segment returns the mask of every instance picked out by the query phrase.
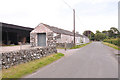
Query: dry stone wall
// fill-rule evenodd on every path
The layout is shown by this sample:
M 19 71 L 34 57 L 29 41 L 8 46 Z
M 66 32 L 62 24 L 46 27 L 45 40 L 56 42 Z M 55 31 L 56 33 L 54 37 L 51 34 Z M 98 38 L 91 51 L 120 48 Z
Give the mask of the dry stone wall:
M 33 47 L 36 46 L 37 42 L 36 43 L 36 38 L 37 34 L 35 33 L 30 33 L 30 42 Z
M 57 51 L 56 47 L 46 47 L 42 48 L 36 47 L 38 48 L 33 48 L 26 50 L 14 51 L 10 52 L 2 53 L 2 59 L 1 57 L 2 64 L 2 68 L 6 68 L 6 69 L 11 67 L 12 66 L 17 65 L 21 63 L 25 63 L 33 60 L 40 59 L 42 57 L 49 55 L 53 53 L 57 53 Z
M 53 33 L 54 32 L 48 32 L 47 35 L 47 46 L 52 46 L 56 47 L 56 38 L 54 38 Z

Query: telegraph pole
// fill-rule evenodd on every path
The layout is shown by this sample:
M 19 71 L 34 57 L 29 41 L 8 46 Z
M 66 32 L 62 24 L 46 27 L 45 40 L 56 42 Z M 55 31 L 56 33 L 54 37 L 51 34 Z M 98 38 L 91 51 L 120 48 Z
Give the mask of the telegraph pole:
M 74 38 L 73 42 L 74 46 L 76 45 L 75 42 L 76 44 L 75 39 L 75 9 L 72 8 L 68 3 L 63 0 L 63 1 L 69 8 L 73 10 L 73 34 Z
M 75 9 L 73 9 L 73 27 L 74 31 L 73 29 L 74 39 L 74 47 L 76 45 L 75 42 Z

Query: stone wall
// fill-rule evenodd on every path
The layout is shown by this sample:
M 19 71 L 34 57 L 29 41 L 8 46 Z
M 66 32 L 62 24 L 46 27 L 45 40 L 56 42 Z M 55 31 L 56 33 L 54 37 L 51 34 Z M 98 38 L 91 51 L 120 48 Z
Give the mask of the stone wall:
M 56 43 L 56 47 L 59 48 L 65 48 L 65 43 Z M 66 48 L 71 48 L 75 45 L 73 43 L 66 43 Z
M 25 50 L 15 51 L 10 52 L 2 53 L 2 59 L 1 57 L 2 64 L 2 68 L 6 68 L 6 69 L 11 67 L 12 66 L 17 65 L 21 63 L 25 63 L 36 59 L 40 59 L 42 57 L 49 55 L 53 53 L 57 53 L 56 47 L 45 47 L 43 48 L 38 47 L 29 49 Z
M 53 36 L 53 32 L 48 32 L 47 35 L 47 46 L 54 46 L 55 48 L 56 44 L 56 38 Z
M 36 46 L 37 42 L 36 40 L 37 36 L 37 34 L 35 33 L 30 33 L 30 43 L 32 46 L 32 47 Z

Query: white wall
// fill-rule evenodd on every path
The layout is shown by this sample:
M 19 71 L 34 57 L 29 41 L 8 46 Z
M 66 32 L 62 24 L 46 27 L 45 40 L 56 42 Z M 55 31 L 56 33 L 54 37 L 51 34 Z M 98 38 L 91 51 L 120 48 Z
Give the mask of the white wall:
M 80 45 L 82 42 L 82 37 L 76 37 L 75 41 L 76 39 L 75 43 L 76 41 L 76 45 Z
M 61 34 L 61 38 L 59 39 L 57 39 L 57 43 L 65 43 L 65 42 L 69 43 L 73 43 L 74 37 L 73 36 Z M 75 40 L 76 44 L 79 44 L 77 45 L 81 44 L 82 37 L 77 37 L 75 38 L 76 42 Z
M 61 34 L 61 38 L 59 39 L 57 39 L 57 43 L 66 43 L 64 42 L 71 43 L 73 41 L 73 37 L 69 35 L 67 35 Z
M 90 41 L 88 37 L 83 37 L 83 43 L 89 43 Z

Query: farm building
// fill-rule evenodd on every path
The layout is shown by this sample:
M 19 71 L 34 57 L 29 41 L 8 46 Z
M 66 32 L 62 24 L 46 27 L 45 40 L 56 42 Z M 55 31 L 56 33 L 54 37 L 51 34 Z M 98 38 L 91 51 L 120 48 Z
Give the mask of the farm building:
M 40 24 L 36 27 L 35 28 L 35 29 L 31 31 L 30 36 L 30 41 L 33 47 L 34 46 L 57 46 L 55 45 L 60 46 L 65 44 L 63 43 L 67 43 L 69 47 L 73 45 L 70 44 L 73 44 L 73 38 L 74 40 L 73 33 L 74 32 L 72 32 L 55 27 L 51 26 L 50 26 L 46 24 L 40 23 L 42 24 Z M 75 41 L 77 45 L 81 44 L 81 43 L 83 39 L 82 40 L 82 35 L 76 33 L 75 37 L 76 39 L 75 40 L 77 41 Z
M 19 42 L 24 43 L 22 44 L 29 43 L 30 43 L 30 33 L 33 29 L 34 28 L 30 28 L 16 25 L 5 23 L 0 22 L 1 27 L 0 25 L 1 28 L 2 26 L 2 44 L 0 45 L 12 45 L 10 44 L 15 45 L 19 44 Z
M 82 40 L 84 44 L 85 43 L 89 43 L 90 41 L 88 37 L 84 35 L 83 36 Z

